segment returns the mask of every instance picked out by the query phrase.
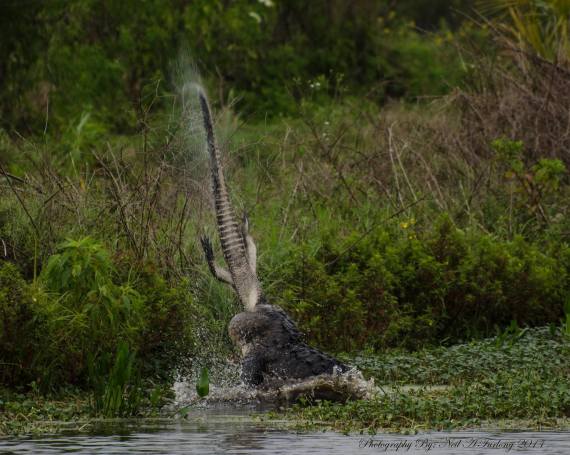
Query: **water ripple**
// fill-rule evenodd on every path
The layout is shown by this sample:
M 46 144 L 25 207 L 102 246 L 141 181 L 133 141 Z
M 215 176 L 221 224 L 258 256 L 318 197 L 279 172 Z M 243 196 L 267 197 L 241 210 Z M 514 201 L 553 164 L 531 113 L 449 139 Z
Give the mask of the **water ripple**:
M 343 435 L 332 432 L 295 432 L 272 428 L 244 416 L 210 414 L 206 413 L 190 421 L 142 422 L 111 423 L 94 434 L 68 434 L 7 439 L 0 440 L 0 454 L 52 454 L 59 453 L 96 454 L 245 454 L 305 454 L 402 453 L 461 455 L 524 453 L 563 455 L 570 453 L 570 432 L 430 432 L 407 436 L 389 434 L 367 435 Z

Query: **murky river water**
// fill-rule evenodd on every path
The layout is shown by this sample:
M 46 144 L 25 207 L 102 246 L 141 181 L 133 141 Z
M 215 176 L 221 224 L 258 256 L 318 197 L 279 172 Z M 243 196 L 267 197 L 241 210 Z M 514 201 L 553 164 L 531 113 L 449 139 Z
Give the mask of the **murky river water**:
M 344 435 L 332 432 L 296 432 L 277 427 L 275 423 L 255 420 L 243 412 L 230 412 L 226 411 L 197 411 L 187 419 L 175 420 L 104 422 L 91 429 L 89 434 L 60 434 L 52 436 L 36 436 L 6 439 L 0 439 L 0 454 L 44 454 L 65 453 L 88 454 L 191 454 L 338 454 L 397 453 L 465 455 L 517 453 L 536 454 L 570 454 L 570 433 L 566 432 L 430 432 L 409 436 L 382 434 L 373 436 L 361 435 Z

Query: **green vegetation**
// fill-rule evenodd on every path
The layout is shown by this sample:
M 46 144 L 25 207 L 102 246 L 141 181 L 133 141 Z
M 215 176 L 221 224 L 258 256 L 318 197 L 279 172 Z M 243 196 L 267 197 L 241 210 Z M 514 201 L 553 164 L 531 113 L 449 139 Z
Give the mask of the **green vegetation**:
M 445 429 L 482 425 L 490 421 L 502 420 L 504 426 L 515 420 L 517 425 L 534 428 L 548 426 L 568 426 L 568 413 L 570 409 L 570 387 L 568 383 L 570 342 L 559 330 L 545 328 L 505 332 L 502 336 L 447 348 L 424 349 L 415 353 L 386 353 L 379 356 L 363 355 L 352 360 L 372 377 L 384 392 L 373 400 L 336 404 L 321 402 L 309 407 L 296 405 L 286 413 L 288 417 L 295 419 L 297 426 L 302 428 L 329 427 L 344 431 L 364 431 L 373 433 L 382 429 L 416 431 L 423 429 Z
M 433 90 L 439 95 L 461 75 L 462 69 L 448 42 L 422 39 L 410 26 L 416 17 L 425 21 L 429 16 L 405 1 L 398 11 L 391 10 L 391 3 L 366 0 L 355 2 L 317 0 L 308 5 L 303 1 L 258 1 L 242 0 L 231 2 L 200 0 L 189 3 L 172 0 L 128 1 L 57 0 L 49 3 L 38 2 L 23 11 L 18 2 L 4 2 L 0 40 L 0 75 L 11 74 L 0 93 L 3 100 L 0 118 L 0 127 L 16 126 L 27 131 L 43 131 L 49 111 L 49 131 L 61 136 L 61 147 L 66 149 L 98 142 L 102 134 L 134 132 L 140 129 L 147 116 L 171 104 L 168 95 L 183 74 L 173 74 L 172 63 L 182 48 L 204 69 L 212 88 L 221 92 L 221 101 L 230 102 L 236 97 L 242 98 L 241 110 L 259 117 L 294 113 L 295 101 L 309 85 L 319 83 L 330 95 L 339 89 L 338 82 L 360 93 L 376 88 L 380 100 L 386 95 L 416 97 Z M 156 94 L 160 94 L 149 113 L 147 104 Z M 423 11 L 434 15 L 430 3 L 424 2 Z M 80 145 L 74 138 L 80 129 L 83 137 Z M 432 25 L 437 25 L 438 17 L 431 17 Z M 442 16 L 450 13 L 439 6 Z
M 120 422 L 116 420 L 112 420 L 102 412 L 94 413 L 92 398 L 90 394 L 84 391 L 72 388 L 66 388 L 55 394 L 44 394 L 35 389 L 25 393 L 20 393 L 7 389 L 0 389 L 0 435 L 5 436 L 37 434 L 52 434 L 62 432 L 96 432 L 107 423 L 112 425 Z M 135 415 L 140 418 L 149 419 L 157 419 L 161 418 L 160 409 L 172 396 L 172 391 L 165 389 L 146 394 L 137 404 L 138 409 Z M 112 413 L 113 418 L 121 414 Z
M 564 0 L 550 0 L 546 1 L 532 0 L 519 0 L 514 2 L 505 0 L 483 0 L 482 3 L 492 12 L 507 16 L 507 20 L 501 25 L 513 39 L 517 40 L 520 47 L 552 62 L 560 61 L 564 66 L 570 62 L 570 37 L 568 27 L 568 16 L 570 12 L 570 4 Z
M 66 390 L 63 397 L 48 397 L 31 392 L 26 394 L 13 392 L 5 389 L 1 389 L 1 394 L 0 435 L 12 435 L 36 433 L 54 433 L 62 426 L 62 422 L 74 423 L 79 422 L 91 415 L 91 409 L 86 395 L 73 390 Z M 84 425 L 83 421 L 80 425 Z
M 363 353 L 358 356 L 347 356 L 346 360 L 356 365 L 369 376 L 375 378 L 376 384 L 385 384 L 458 385 L 484 381 L 495 375 L 503 375 L 519 378 L 528 374 L 536 374 L 543 378 L 563 377 L 567 372 L 569 366 L 565 359 L 569 353 L 570 343 L 564 333 L 554 326 L 541 328 L 521 329 L 514 324 L 499 335 L 491 338 L 445 347 L 431 347 L 412 352 L 391 351 L 380 354 Z
M 352 421 L 358 428 L 453 425 L 478 419 L 514 417 L 539 421 L 569 416 L 567 342 L 560 330 L 570 335 L 570 178 L 568 11 L 560 1 L 482 1 L 477 22 L 453 13 L 449 4 L 464 12 L 473 2 L 407 1 L 280 1 L 71 1 L 32 2 L 28 9 L 11 0 L 0 5 L 0 369 L 2 432 L 22 432 L 22 419 L 144 415 L 156 411 L 176 375 L 202 368 L 216 381 L 215 365 L 236 354 L 226 333 L 228 322 L 239 309 L 230 291 L 210 278 L 197 240 L 204 230 L 213 230 L 207 163 L 200 144 L 201 124 L 190 110 L 181 86 L 193 81 L 198 67 L 211 96 L 235 206 L 248 211 L 260 254 L 259 273 L 269 299 L 287 309 L 313 344 L 331 352 L 342 352 L 384 384 L 446 385 L 446 389 L 396 389 L 372 402 L 297 408 L 294 412 L 311 420 Z M 75 404 L 60 413 L 60 401 L 66 393 Z
M 503 241 L 487 234 L 456 228 L 447 217 L 428 232 L 403 222 L 399 233 L 378 228 L 355 245 L 361 233 L 348 234 L 342 245 L 325 239 L 314 256 L 304 250 L 292 257 L 296 267 L 284 279 L 283 303 L 305 326 L 314 340 L 332 350 L 379 349 L 398 346 L 414 349 L 426 344 L 448 343 L 491 335 L 514 320 L 524 326 L 558 321 L 562 317 L 563 303 L 567 295 L 566 285 L 568 249 L 547 252 L 518 236 L 511 241 Z M 346 244 L 355 246 L 342 256 Z M 332 332 L 326 327 L 338 327 L 341 333 Z
M 3 369 L 3 384 L 21 385 L 34 381 L 44 390 L 51 390 L 58 384 L 85 385 L 93 374 L 112 374 L 109 356 L 117 353 L 117 361 L 132 368 L 135 352 L 139 351 L 140 362 L 148 362 L 146 374 L 151 377 L 164 377 L 164 369 L 171 372 L 179 356 L 192 352 L 194 340 L 191 323 L 196 317 L 191 301 L 180 292 L 168 288 L 159 282 L 153 282 L 155 292 L 161 292 L 159 302 L 157 295 L 143 295 L 133 287 L 145 290 L 144 276 L 131 277 L 132 282 L 116 282 L 112 276 L 117 274 L 107 252 L 102 245 L 89 238 L 65 242 L 57 253 L 51 256 L 38 281 L 30 286 L 21 277 L 14 265 L 4 261 L 0 270 L 8 282 L 3 288 L 8 294 L 3 304 L 3 350 L 8 368 Z M 170 343 L 170 352 L 159 352 L 165 348 L 163 340 L 173 337 L 175 332 L 177 343 Z M 100 363 L 109 365 L 103 372 Z M 184 299 L 182 304 L 176 299 Z
M 200 397 L 204 397 L 208 395 L 209 391 L 209 382 L 208 369 L 204 367 L 201 371 L 200 376 L 197 383 L 196 384 L 196 390 L 198 394 Z

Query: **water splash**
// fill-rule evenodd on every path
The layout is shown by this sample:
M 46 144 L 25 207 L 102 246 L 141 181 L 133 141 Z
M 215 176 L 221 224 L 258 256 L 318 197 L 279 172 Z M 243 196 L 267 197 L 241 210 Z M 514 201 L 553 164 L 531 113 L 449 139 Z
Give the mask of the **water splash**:
M 209 359 L 210 371 L 210 389 L 209 393 L 206 397 L 202 398 L 198 396 L 195 386 L 199 376 L 199 372 L 201 368 L 197 363 L 194 367 L 192 373 L 188 376 L 180 379 L 174 383 L 173 388 L 175 394 L 174 407 L 178 409 L 189 406 L 201 408 L 206 408 L 215 407 L 220 405 L 235 406 L 244 406 L 256 404 L 255 391 L 245 386 L 240 380 L 241 370 L 241 366 L 237 363 L 228 360 L 223 363 L 219 361 L 215 362 Z
M 214 408 L 222 406 L 233 407 L 246 407 L 260 409 L 264 409 L 293 404 L 303 397 L 309 400 L 318 400 L 345 401 L 349 399 L 370 399 L 380 392 L 372 379 L 366 381 L 359 370 L 354 368 L 344 373 L 336 372 L 332 374 L 325 374 L 301 380 L 274 380 L 266 382 L 262 387 L 254 388 L 247 386 L 239 379 L 241 368 L 239 364 L 227 362 L 218 369 L 216 376 L 210 383 L 210 394 L 204 398 L 200 398 L 196 392 L 195 385 L 198 375 L 197 367 L 191 377 L 180 380 L 174 384 L 175 400 L 175 407 L 179 409 L 185 407 L 208 408 Z

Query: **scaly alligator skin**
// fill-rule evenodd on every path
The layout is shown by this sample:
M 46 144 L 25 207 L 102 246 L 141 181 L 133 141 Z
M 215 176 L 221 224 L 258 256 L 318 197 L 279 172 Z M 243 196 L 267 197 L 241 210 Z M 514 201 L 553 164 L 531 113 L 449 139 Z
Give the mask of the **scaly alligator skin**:
M 219 280 L 232 286 L 237 294 L 246 311 L 238 314 L 231 320 L 229 327 L 230 338 L 241 348 L 243 359 L 242 378 L 245 383 L 256 386 L 269 383 L 273 380 L 304 379 L 336 371 L 343 372 L 348 370 L 347 366 L 303 342 L 301 334 L 294 323 L 280 307 L 267 304 L 256 274 L 256 247 L 248 231 L 249 222 L 245 216 L 241 229 L 236 220 L 229 198 L 222 168 L 219 150 L 215 138 L 208 101 L 203 91 L 199 90 L 198 94 L 202 111 L 209 155 L 217 223 L 224 259 L 228 266 L 228 271 L 216 265 L 212 245 L 208 237 L 202 237 L 201 242 L 211 273 Z
M 252 311 L 261 297 L 261 288 L 256 275 L 256 249 L 253 241 L 247 232 L 248 224 L 246 216 L 241 230 L 238 225 L 229 198 L 222 168 L 219 149 L 215 139 L 209 105 L 204 92 L 200 89 L 199 98 L 203 117 L 210 160 L 211 175 L 217 223 L 222 249 L 225 261 L 228 266 L 229 272 L 214 265 L 213 251 L 209 239 L 202 237 L 202 243 L 210 269 L 216 278 L 233 286 L 241 302 L 247 310 Z
M 255 312 L 243 312 L 236 315 L 231 321 L 229 327 L 229 334 L 234 343 L 241 348 L 243 358 L 242 365 L 242 378 L 245 383 L 253 385 L 260 385 L 274 380 L 303 379 L 320 375 L 324 373 L 333 374 L 335 370 L 339 373 L 343 373 L 349 370 L 347 366 L 303 342 L 301 334 L 294 323 L 279 306 L 261 303 L 256 306 Z

